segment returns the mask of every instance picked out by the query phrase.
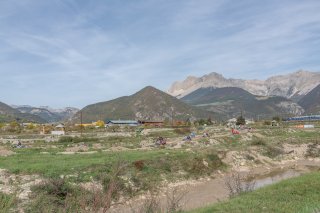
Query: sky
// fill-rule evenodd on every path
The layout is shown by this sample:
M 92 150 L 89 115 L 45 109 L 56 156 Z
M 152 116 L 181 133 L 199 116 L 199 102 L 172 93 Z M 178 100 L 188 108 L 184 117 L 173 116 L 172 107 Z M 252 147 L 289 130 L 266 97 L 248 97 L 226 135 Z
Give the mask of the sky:
M 72 106 L 81 108 L 90 104 L 132 94 L 146 86 L 151 85 L 166 91 L 174 81 L 183 80 L 188 76 L 200 76 L 213 72 L 218 72 L 229 78 L 254 79 L 265 79 L 271 76 L 293 72 L 299 69 L 320 72 L 320 0 L 268 0 L 262 1 L 250 0 L 84 0 L 0 0 L 0 101 L 8 104 L 42 106 L 46 105 L 57 108 Z

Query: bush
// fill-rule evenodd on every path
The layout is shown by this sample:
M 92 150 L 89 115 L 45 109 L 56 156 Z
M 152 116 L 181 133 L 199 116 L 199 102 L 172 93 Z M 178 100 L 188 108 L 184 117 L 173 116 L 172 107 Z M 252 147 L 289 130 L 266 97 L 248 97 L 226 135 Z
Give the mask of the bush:
M 133 163 L 134 167 L 140 171 L 144 168 L 145 164 L 144 166 L 144 161 L 143 160 L 140 160 L 136 161 Z
M 236 125 L 245 125 L 246 123 L 245 119 L 242 115 L 238 117 L 236 123 Z
M 271 125 L 271 121 L 264 121 L 264 125 L 269 126 Z
M 271 120 L 274 120 L 278 122 L 282 121 L 282 117 L 281 119 L 279 116 L 275 116 L 271 118 L 273 119 Z
M 174 131 L 176 134 L 182 135 L 186 135 L 191 133 L 191 132 L 190 128 L 175 128 Z
M 251 145 L 258 146 L 266 146 L 267 145 L 266 141 L 260 138 L 256 138 L 251 141 Z
M 64 137 L 60 137 L 58 141 L 58 142 L 63 143 L 73 143 L 88 142 L 94 142 L 99 140 L 98 138 L 94 138 L 82 137 L 76 137 L 66 136 L 62 136 Z
M 313 158 L 320 157 L 320 149 L 318 147 L 318 143 L 311 143 L 313 144 L 309 144 L 306 152 L 305 157 L 309 157 Z
M 249 180 L 251 175 L 250 174 L 246 175 L 240 175 L 240 173 L 238 172 L 233 172 L 233 173 L 225 178 L 225 185 L 229 192 L 229 197 L 233 197 L 239 195 L 243 193 L 249 192 L 253 190 L 254 190 L 255 184 L 255 182 L 253 181 L 247 181 Z
M 70 136 L 62 136 L 64 137 L 60 137 L 58 141 L 58 142 L 63 143 L 69 143 L 73 142 L 74 138 Z
M 124 190 L 124 181 L 120 177 L 121 173 L 124 169 L 126 165 L 121 163 L 116 163 L 109 173 L 101 180 L 105 189 L 102 190 L 94 185 L 93 184 L 91 189 L 89 190 L 73 185 L 68 182 L 63 178 L 52 178 L 37 185 L 32 187 L 32 192 L 31 201 L 28 206 L 27 212 L 40 212 L 59 212 L 63 213 L 70 212 L 70 213 L 77 212 L 107 212 L 113 204 L 112 201 L 117 201 L 120 196 L 120 192 Z
M 68 194 L 71 193 L 75 192 L 74 188 L 63 178 L 50 178 L 50 179 L 32 187 L 32 191 L 35 193 L 40 194 L 46 194 L 60 199 L 61 200 L 65 200 Z
M 274 158 L 280 155 L 284 154 L 284 152 L 282 148 L 273 146 L 266 146 L 266 148 L 265 155 L 271 158 Z
M 63 178 L 50 178 L 50 179 L 32 187 L 31 186 L 32 193 L 31 197 L 32 201 L 28 204 L 27 212 L 33 213 L 42 212 L 73 212 L 64 210 L 71 205 L 69 199 L 77 196 L 77 194 L 81 192 L 80 188 L 77 188 L 69 183 Z M 74 206 L 78 205 L 75 202 L 73 205 Z

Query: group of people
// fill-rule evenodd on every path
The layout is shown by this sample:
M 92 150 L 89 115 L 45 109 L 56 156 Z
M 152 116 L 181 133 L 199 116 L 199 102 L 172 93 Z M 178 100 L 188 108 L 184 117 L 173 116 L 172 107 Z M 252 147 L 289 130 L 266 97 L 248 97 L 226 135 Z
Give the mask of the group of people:
M 166 140 L 162 137 L 161 136 L 157 138 L 155 142 L 155 144 L 159 146 L 162 145 L 166 145 Z M 193 132 L 183 138 L 183 141 L 189 142 L 191 141 L 193 140 L 191 139 L 196 137 L 196 134 Z M 204 132 L 203 135 L 203 137 L 209 137 L 209 134 L 206 132 Z

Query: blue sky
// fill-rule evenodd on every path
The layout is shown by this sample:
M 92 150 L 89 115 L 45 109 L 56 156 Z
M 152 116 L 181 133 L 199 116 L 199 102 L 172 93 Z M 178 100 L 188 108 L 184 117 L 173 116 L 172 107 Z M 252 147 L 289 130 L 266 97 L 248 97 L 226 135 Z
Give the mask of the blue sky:
M 312 71 L 320 71 L 320 0 L 268 0 L 264 1 L 250 0 L 143 0 L 47 0 L 0 0 L 0 70 L 1 80 L 0 101 L 10 104 L 49 105 L 53 107 L 75 106 L 80 107 L 100 101 L 104 101 L 125 95 L 129 95 L 148 85 L 152 85 L 165 91 L 175 80 L 182 80 L 190 75 L 199 76 L 212 72 L 218 72 L 227 77 L 255 79 L 264 79 L 272 75 L 288 73 L 301 69 Z

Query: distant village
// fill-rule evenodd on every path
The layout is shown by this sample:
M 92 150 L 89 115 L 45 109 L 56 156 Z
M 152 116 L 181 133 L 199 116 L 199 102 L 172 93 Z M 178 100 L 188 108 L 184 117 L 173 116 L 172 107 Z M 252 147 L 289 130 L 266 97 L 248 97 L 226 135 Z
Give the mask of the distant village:
M 159 121 L 137 120 L 109 120 L 105 122 L 101 120 L 96 121 L 89 123 L 78 123 L 74 124 L 66 123 L 67 124 L 61 123 L 40 124 L 34 123 L 22 123 L 14 122 L 3 124 L 0 128 L 6 131 L 13 132 L 17 130 L 22 129 L 33 131 L 35 133 L 57 135 L 65 135 L 67 131 L 74 131 L 86 129 L 94 129 L 113 128 L 117 127 L 121 128 L 128 127 L 154 128 L 171 127 L 184 127 L 192 125 L 200 125 L 205 126 L 215 124 L 209 119 L 207 120 L 201 119 L 196 121 L 179 121 L 175 120 L 171 121 Z M 280 125 L 280 122 L 285 123 L 295 123 L 295 128 L 314 128 L 314 125 L 309 123 L 313 121 L 320 121 L 320 115 L 312 115 L 308 116 L 301 116 L 293 117 L 282 119 L 275 117 L 271 120 L 267 120 L 263 121 L 264 126 L 265 125 L 276 127 Z M 231 118 L 224 123 L 219 125 L 224 125 L 230 128 L 238 129 L 242 126 L 250 126 L 258 121 L 251 119 L 244 119 L 244 123 L 239 123 L 239 118 Z M 308 124 L 305 124 L 306 121 Z

